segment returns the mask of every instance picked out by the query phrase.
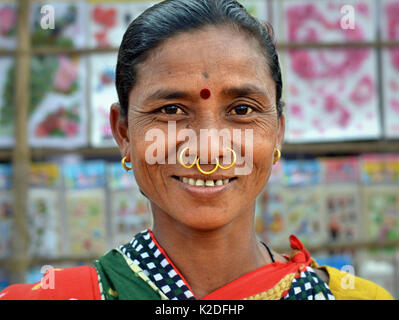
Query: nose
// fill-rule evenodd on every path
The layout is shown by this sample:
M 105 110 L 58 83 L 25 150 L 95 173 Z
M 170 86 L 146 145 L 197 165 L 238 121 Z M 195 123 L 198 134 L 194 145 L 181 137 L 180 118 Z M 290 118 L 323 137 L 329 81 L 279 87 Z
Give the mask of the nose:
M 195 123 L 193 123 L 192 128 L 195 133 L 196 146 L 193 148 L 189 148 L 195 153 L 199 159 L 199 163 L 204 171 L 210 171 L 214 169 L 217 164 L 223 165 L 224 167 L 228 167 L 233 161 L 232 153 L 228 148 L 234 149 L 232 139 L 233 137 L 231 128 L 223 127 L 222 122 L 215 113 L 209 110 L 201 110 L 203 111 L 200 115 L 199 113 Z
M 199 146 L 198 150 L 199 164 L 216 164 L 219 160 L 219 159 L 223 154 L 221 142 L 221 138 L 219 134 L 219 130 L 215 128 L 209 129 L 201 129 L 198 139 L 197 144 Z

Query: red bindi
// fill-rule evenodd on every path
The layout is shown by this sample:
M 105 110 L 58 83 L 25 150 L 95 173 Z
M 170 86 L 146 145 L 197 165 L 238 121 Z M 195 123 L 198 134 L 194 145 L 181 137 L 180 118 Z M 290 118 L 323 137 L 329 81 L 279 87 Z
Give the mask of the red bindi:
M 200 92 L 200 94 L 201 98 L 206 99 L 208 99 L 210 97 L 211 93 L 209 89 L 202 89 Z

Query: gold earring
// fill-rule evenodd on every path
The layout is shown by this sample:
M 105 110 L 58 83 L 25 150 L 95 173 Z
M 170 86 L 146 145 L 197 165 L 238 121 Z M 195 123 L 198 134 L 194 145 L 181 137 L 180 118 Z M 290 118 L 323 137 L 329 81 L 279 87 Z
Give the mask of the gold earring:
M 277 153 L 277 157 L 275 157 L 273 161 L 273 165 L 274 165 L 278 162 L 281 157 L 281 151 L 278 149 L 276 149 Z
M 236 161 L 236 154 L 234 150 L 230 148 L 226 148 L 229 150 L 233 153 L 233 161 L 229 166 L 225 167 L 223 167 L 219 162 L 219 167 L 224 170 L 225 170 L 229 169 L 235 165 Z
M 126 157 L 124 157 L 121 161 L 123 168 L 127 171 L 128 171 L 132 170 L 132 167 L 129 168 L 126 164 Z
M 183 157 L 183 153 L 190 147 L 185 147 L 181 152 L 179 157 L 179 161 L 180 163 L 184 168 L 189 169 L 193 167 L 195 165 L 196 161 L 195 159 L 194 162 L 189 166 L 185 165 L 182 158 Z
M 218 169 L 219 165 L 219 162 L 217 157 L 216 159 L 216 163 L 217 161 L 215 168 L 213 170 L 209 171 L 205 171 L 200 167 L 199 162 L 200 158 L 198 157 L 196 162 L 198 170 L 202 173 L 208 175 L 213 173 Z

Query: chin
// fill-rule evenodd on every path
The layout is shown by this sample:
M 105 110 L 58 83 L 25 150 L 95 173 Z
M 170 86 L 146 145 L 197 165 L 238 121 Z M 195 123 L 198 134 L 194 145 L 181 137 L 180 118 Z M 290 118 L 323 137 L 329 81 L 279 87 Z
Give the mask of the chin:
M 218 208 L 207 206 L 202 207 L 193 207 L 192 210 L 188 209 L 183 212 L 179 216 L 174 219 L 178 220 L 182 224 L 191 229 L 199 231 L 211 231 L 219 229 L 224 227 L 229 224 L 235 219 L 232 215 L 233 210 L 227 211 L 226 208 L 217 210 Z

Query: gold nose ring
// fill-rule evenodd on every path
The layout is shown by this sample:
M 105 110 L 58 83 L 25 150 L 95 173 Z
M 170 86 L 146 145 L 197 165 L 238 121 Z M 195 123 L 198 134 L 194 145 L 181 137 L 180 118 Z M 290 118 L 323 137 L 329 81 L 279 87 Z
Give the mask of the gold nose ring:
M 233 161 L 229 166 L 225 167 L 219 164 L 219 166 L 221 169 L 226 170 L 231 168 L 235 165 L 236 161 L 236 154 L 234 150 L 228 147 L 227 149 L 231 151 L 233 154 Z
M 190 165 L 189 166 L 185 165 L 182 158 L 184 153 L 189 147 L 185 147 L 181 152 L 180 154 L 179 161 L 182 166 L 187 169 L 189 169 L 193 167 L 195 165 L 196 161 L 195 159 L 194 162 Z
M 213 173 L 217 170 L 219 166 L 219 162 L 217 158 L 215 158 L 216 160 L 216 166 L 210 171 L 205 171 L 200 167 L 199 162 L 200 158 L 198 156 L 197 162 L 196 162 L 198 170 L 202 173 L 208 175 Z

